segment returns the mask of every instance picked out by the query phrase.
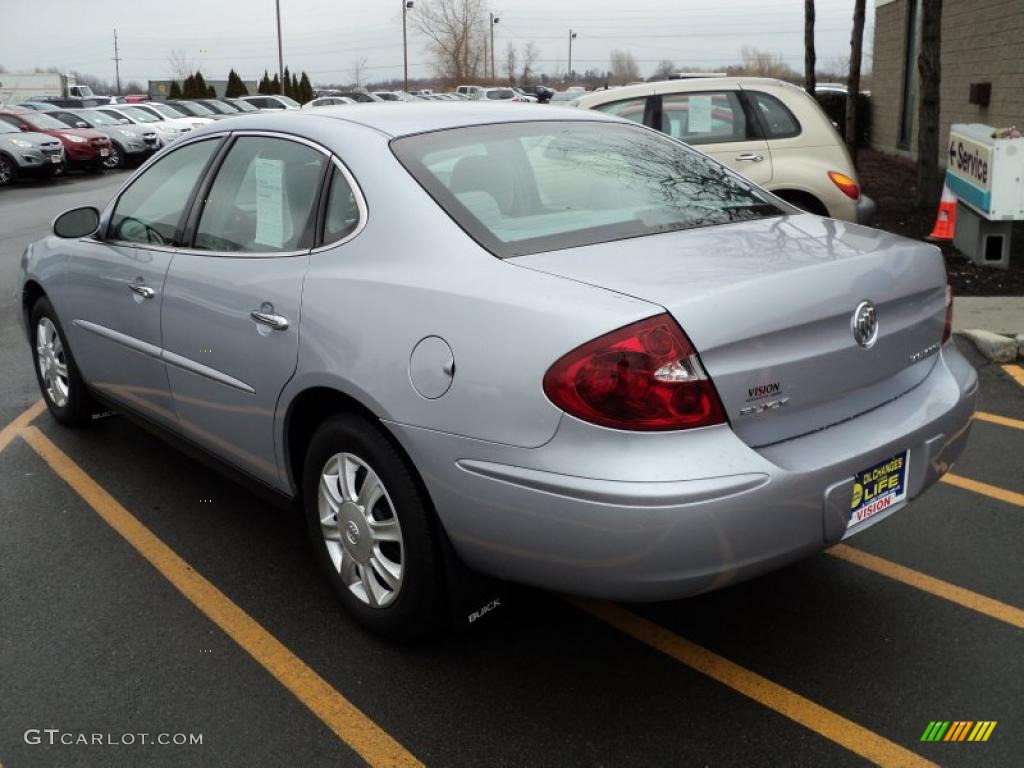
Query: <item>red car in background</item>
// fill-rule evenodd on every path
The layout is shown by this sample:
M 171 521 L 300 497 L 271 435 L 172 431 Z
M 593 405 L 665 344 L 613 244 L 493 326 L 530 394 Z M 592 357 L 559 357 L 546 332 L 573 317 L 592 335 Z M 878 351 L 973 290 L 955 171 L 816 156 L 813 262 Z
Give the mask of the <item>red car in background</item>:
M 40 111 L 17 109 L 0 109 L 0 118 L 24 131 L 35 131 L 58 138 L 64 146 L 66 167 L 73 169 L 77 168 L 92 172 L 101 172 L 104 168 L 103 163 L 111 153 L 111 141 L 100 132 L 90 129 L 72 128 Z

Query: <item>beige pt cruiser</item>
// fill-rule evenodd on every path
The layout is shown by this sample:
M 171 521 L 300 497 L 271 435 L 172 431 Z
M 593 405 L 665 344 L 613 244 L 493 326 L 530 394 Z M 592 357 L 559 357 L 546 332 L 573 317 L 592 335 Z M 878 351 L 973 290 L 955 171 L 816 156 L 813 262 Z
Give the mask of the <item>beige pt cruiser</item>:
M 874 201 L 861 193 L 855 169 L 841 137 L 818 103 L 800 87 L 771 78 L 725 77 L 653 82 L 585 94 L 577 102 L 578 107 L 598 110 L 653 127 L 700 149 L 783 199 L 811 213 L 859 223 L 869 223 L 875 208 Z

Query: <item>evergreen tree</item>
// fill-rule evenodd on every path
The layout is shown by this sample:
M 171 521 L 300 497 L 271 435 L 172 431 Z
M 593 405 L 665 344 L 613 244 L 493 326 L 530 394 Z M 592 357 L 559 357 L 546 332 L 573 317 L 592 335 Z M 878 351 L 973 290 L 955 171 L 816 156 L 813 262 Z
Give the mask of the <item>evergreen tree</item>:
M 184 80 L 182 86 L 182 91 L 181 96 L 184 98 L 191 98 L 194 96 L 195 80 L 194 76 L 190 74 Z
M 172 80 L 169 92 L 169 99 L 174 100 L 182 98 L 182 90 L 177 80 Z
M 257 94 L 265 94 L 269 93 L 270 83 L 269 73 L 266 69 L 262 78 L 259 82 L 257 89 Z
M 301 94 L 299 88 L 299 83 L 297 78 L 293 73 L 291 76 L 291 92 L 290 97 L 303 103 L 301 98 Z
M 300 103 L 305 103 L 315 98 L 314 90 L 308 77 L 307 73 L 303 70 L 299 84 Z
M 207 89 L 207 98 L 217 98 L 216 90 L 213 85 L 209 85 Z
M 247 89 L 240 77 L 232 68 L 229 73 L 225 93 L 225 97 L 235 97 L 248 95 Z
M 291 77 L 289 69 L 286 65 L 283 72 L 283 90 L 279 91 L 278 93 L 285 96 L 290 97 L 292 96 L 291 91 Z
M 268 93 L 273 94 L 281 94 L 281 86 L 279 78 L 276 72 L 269 85 Z
M 200 71 L 197 71 L 194 77 L 192 98 L 205 98 L 207 95 L 208 89 L 204 79 Z

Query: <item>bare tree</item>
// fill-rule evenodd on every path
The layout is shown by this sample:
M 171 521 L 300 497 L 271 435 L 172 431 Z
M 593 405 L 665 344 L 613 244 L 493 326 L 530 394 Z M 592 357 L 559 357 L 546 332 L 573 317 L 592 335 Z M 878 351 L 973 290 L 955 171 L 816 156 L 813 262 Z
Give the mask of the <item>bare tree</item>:
M 530 41 L 523 46 L 522 53 L 522 69 L 521 84 L 528 85 L 533 73 L 533 67 L 540 55 L 540 51 L 534 42 Z
M 428 0 L 413 18 L 414 27 L 428 39 L 428 47 L 436 74 L 446 81 L 460 83 L 477 78 L 483 69 L 485 54 L 485 41 L 487 18 L 487 10 L 484 0 Z
M 814 32 L 815 20 L 815 9 L 814 0 L 805 0 L 804 29 L 804 43 L 805 47 L 804 66 L 804 87 L 807 92 L 813 95 L 816 89 L 816 57 Z
M 652 75 L 652 80 L 667 80 L 671 74 L 676 71 L 676 64 L 671 60 L 663 59 L 657 65 Z
M 518 64 L 518 53 L 515 45 L 511 41 L 506 46 L 505 61 L 505 72 L 510 85 L 515 85 L 516 75 Z
M 610 56 L 610 79 L 614 85 L 622 85 L 640 79 L 639 68 L 634 56 L 629 52 L 616 49 L 611 51 Z
M 782 54 L 765 51 L 749 46 L 742 46 L 741 51 L 741 58 L 743 62 L 741 75 L 772 77 L 781 79 L 792 80 L 794 76 L 799 77 L 792 68 L 787 65 Z
M 857 108 L 860 89 L 860 77 L 862 57 L 866 0 L 855 0 L 854 7 L 853 26 L 851 36 L 851 48 L 849 74 L 847 81 L 847 94 L 845 136 L 849 151 L 855 163 L 859 142 L 858 112 Z
M 354 60 L 351 70 L 351 77 L 355 87 L 361 87 L 368 60 L 366 57 L 361 57 Z
M 932 207 L 936 205 L 940 194 L 938 157 L 939 149 L 940 86 L 941 64 L 941 30 L 942 0 L 922 0 L 921 11 L 921 41 L 918 59 L 919 89 L 917 155 L 916 169 L 917 173 L 917 201 L 919 205 Z
M 200 70 L 194 59 L 182 50 L 174 49 L 168 56 L 168 68 L 173 79 L 181 81 Z

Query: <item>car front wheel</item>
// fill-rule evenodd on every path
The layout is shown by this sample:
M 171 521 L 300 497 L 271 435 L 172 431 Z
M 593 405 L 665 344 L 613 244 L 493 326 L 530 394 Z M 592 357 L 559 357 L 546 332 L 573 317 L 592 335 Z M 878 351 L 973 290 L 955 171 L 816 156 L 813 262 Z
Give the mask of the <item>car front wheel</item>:
M 0 187 L 8 185 L 14 180 L 16 172 L 13 162 L 7 157 L 3 155 L 0 155 Z
M 122 167 L 125 163 L 125 156 L 121 149 L 116 145 L 112 145 L 109 154 L 102 164 L 106 169 L 116 169 Z
M 46 405 L 56 420 L 64 425 L 79 426 L 89 423 L 95 410 L 95 406 L 82 379 L 58 319 L 48 299 L 40 298 L 35 304 L 31 313 L 30 326 L 32 330 L 32 352 L 37 380 Z
M 357 621 L 372 632 L 398 639 L 422 636 L 437 628 L 447 615 L 444 584 L 436 524 L 431 507 L 404 458 L 375 424 L 356 414 L 340 414 L 329 419 L 315 432 L 306 455 L 303 483 L 303 505 L 309 533 L 318 561 L 343 605 Z

